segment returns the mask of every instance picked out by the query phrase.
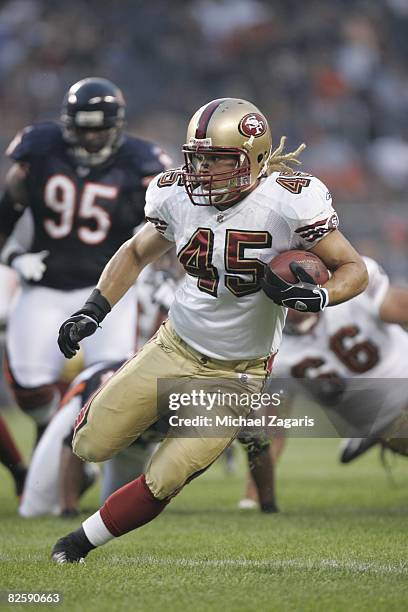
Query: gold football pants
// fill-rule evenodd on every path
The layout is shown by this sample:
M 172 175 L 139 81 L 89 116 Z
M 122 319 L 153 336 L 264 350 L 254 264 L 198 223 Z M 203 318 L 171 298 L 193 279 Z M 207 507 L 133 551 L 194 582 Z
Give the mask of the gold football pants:
M 222 379 L 222 392 L 237 393 L 259 393 L 262 389 L 266 374 L 266 358 L 244 361 L 227 361 L 211 359 L 192 349 L 173 331 L 169 320 L 160 327 L 158 334 L 116 372 L 94 395 L 81 413 L 73 441 L 74 452 L 84 460 L 97 462 L 109 459 L 119 451 L 127 447 L 163 414 L 157 392 L 157 379 L 177 379 L 177 383 L 199 379 L 204 388 L 219 389 L 219 379 Z M 172 496 L 194 477 L 209 467 L 232 441 L 241 427 L 228 427 L 228 433 L 221 436 L 204 437 L 199 429 L 189 429 L 189 437 L 181 435 L 168 435 L 154 453 L 146 470 L 146 483 L 155 497 L 162 500 Z M 247 416 L 251 407 L 220 402 L 212 407 L 211 416 Z

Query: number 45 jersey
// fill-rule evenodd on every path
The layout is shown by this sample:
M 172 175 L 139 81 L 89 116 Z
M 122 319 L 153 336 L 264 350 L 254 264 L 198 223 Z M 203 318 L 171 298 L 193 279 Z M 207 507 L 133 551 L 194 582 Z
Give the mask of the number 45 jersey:
M 144 201 L 147 182 L 144 178 L 154 176 L 164 169 L 165 156 L 160 148 L 146 141 L 125 135 L 116 153 L 103 164 L 92 167 L 77 166 L 70 154 L 69 148 L 63 138 L 61 125 L 55 122 L 44 122 L 27 127 L 15 137 L 6 152 L 9 158 L 28 167 L 27 183 L 29 203 L 34 222 L 34 239 L 30 251 L 37 252 L 47 249 L 50 253 L 46 260 L 47 269 L 42 280 L 35 284 L 63 290 L 78 289 L 95 285 L 103 268 L 121 244 L 132 236 L 134 228 L 144 220 Z
M 185 281 L 176 294 L 169 316 L 175 330 L 189 345 L 204 354 L 216 359 L 231 360 L 253 359 L 267 355 L 279 348 L 286 309 L 273 303 L 261 290 L 259 282 L 265 264 L 280 252 L 292 249 L 311 249 L 328 233 L 337 227 L 338 220 L 327 188 L 317 178 L 299 173 L 289 175 L 274 173 L 260 183 L 247 197 L 225 210 L 218 210 L 215 206 L 193 205 L 183 187 L 180 170 L 173 170 L 162 174 L 150 183 L 146 196 L 145 216 L 165 238 L 176 243 L 178 257 L 187 272 Z

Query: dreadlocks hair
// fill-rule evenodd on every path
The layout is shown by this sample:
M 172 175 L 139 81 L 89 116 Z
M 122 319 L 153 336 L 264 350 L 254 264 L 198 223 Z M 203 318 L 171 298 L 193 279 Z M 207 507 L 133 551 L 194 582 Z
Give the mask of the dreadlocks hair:
M 286 140 L 286 136 L 282 136 L 279 145 L 271 154 L 265 165 L 264 175 L 268 176 L 276 171 L 294 173 L 293 164 L 300 165 L 303 163 L 297 158 L 303 151 L 306 147 L 306 143 L 302 143 L 295 151 L 283 154 Z

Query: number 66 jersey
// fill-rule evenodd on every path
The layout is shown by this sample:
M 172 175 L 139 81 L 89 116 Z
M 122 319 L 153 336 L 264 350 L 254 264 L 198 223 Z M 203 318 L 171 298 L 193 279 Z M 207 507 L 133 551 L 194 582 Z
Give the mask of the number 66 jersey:
M 214 206 L 192 204 L 184 188 L 180 170 L 164 172 L 150 183 L 146 196 L 145 216 L 164 237 L 175 243 L 179 260 L 187 272 L 184 283 L 177 292 L 169 316 L 175 330 L 191 347 L 212 358 L 226 360 L 254 359 L 276 351 L 280 343 L 286 309 L 273 303 L 261 290 L 259 281 L 265 264 L 280 252 L 292 249 L 311 249 L 339 223 L 332 205 L 331 196 L 324 184 L 315 177 L 301 173 L 283 174 L 276 172 L 261 180 L 257 187 L 241 201 L 226 209 L 220 210 Z
M 364 257 L 369 276 L 369 284 L 365 291 L 353 299 L 327 309 L 316 318 L 316 324 L 307 332 L 297 334 L 285 333 L 281 348 L 274 364 L 274 375 L 281 378 L 293 377 L 301 379 L 335 375 L 348 379 L 361 377 L 375 379 L 386 379 L 407 378 L 408 374 L 406 355 L 408 351 L 408 334 L 399 325 L 387 323 L 381 320 L 379 313 L 381 305 L 390 286 L 389 279 L 377 262 L 370 258 Z
M 408 372 L 406 356 L 408 352 L 408 334 L 399 325 L 383 322 L 380 317 L 380 309 L 390 285 L 388 277 L 374 260 L 364 257 L 369 275 L 369 284 L 365 291 L 349 301 L 329 308 L 315 317 L 314 323 L 303 329 L 292 325 L 284 335 L 282 344 L 274 363 L 272 385 L 283 379 L 291 378 L 297 381 L 297 389 L 302 393 L 304 389 L 318 391 L 320 381 L 342 381 L 338 388 L 341 392 L 332 410 L 344 417 L 346 423 L 357 428 L 351 437 L 365 437 L 369 432 L 379 431 L 406 408 L 407 398 Z M 326 405 L 322 396 L 321 404 Z

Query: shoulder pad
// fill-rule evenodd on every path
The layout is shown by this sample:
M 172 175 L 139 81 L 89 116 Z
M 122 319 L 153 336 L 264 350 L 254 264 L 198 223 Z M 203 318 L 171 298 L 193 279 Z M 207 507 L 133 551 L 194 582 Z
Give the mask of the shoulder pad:
M 163 171 L 169 164 L 170 158 L 163 151 L 160 147 L 148 141 L 131 136 L 125 135 L 124 141 L 119 152 L 119 157 L 124 160 L 125 159 L 132 164 L 136 165 L 138 173 L 143 176 L 151 176 L 156 175 Z
M 332 198 L 331 194 L 323 182 L 316 177 L 309 174 L 298 172 L 291 175 L 287 174 L 273 174 L 275 183 L 280 189 L 279 197 L 282 198 L 282 211 L 286 217 L 296 220 L 305 220 L 313 218 L 332 207 Z
M 184 185 L 182 172 L 182 168 L 174 168 L 160 173 L 150 182 L 147 193 L 153 198 L 158 198 L 161 200 L 165 200 L 169 196 L 174 196 L 174 193 L 180 191 L 184 191 Z
M 55 122 L 45 122 L 28 126 L 18 133 L 10 143 L 6 151 L 7 156 L 16 161 L 25 161 L 29 162 L 34 158 L 43 156 L 56 147 L 63 146 L 62 129 L 60 125 Z

